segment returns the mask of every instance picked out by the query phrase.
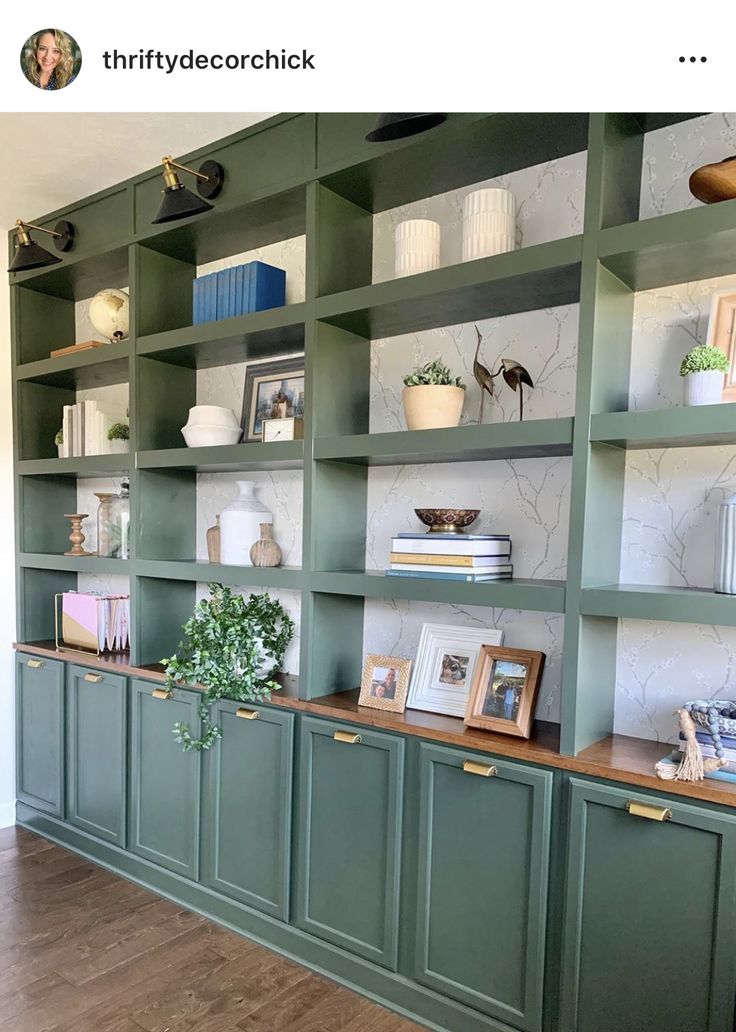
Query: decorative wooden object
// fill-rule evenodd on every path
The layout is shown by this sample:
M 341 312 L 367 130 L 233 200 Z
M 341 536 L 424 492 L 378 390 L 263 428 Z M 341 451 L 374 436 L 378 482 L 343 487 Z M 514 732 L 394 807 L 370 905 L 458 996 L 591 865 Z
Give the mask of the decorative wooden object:
M 221 541 L 220 516 L 218 513 L 215 518 L 215 524 L 209 528 L 206 533 L 206 538 L 208 557 L 209 563 L 219 564 L 221 560 Z
M 83 549 L 82 545 L 86 537 L 81 528 L 82 521 L 88 517 L 88 514 L 77 514 L 64 514 L 65 517 L 71 521 L 71 532 L 68 538 L 72 544 L 72 549 L 64 553 L 66 556 L 90 556 L 94 554 Z
M 261 535 L 259 540 L 252 545 L 250 551 L 250 558 L 254 567 L 276 567 L 280 565 L 282 558 L 282 553 L 279 545 L 273 538 L 273 528 L 271 523 L 260 523 L 260 529 Z
M 731 156 L 719 162 L 704 165 L 691 174 L 689 181 L 689 190 L 699 200 L 707 204 L 719 202 L 725 200 L 736 198 L 736 156 Z
M 50 351 L 50 358 L 58 357 L 97 348 L 104 347 L 108 342 L 90 340 L 62 348 Z

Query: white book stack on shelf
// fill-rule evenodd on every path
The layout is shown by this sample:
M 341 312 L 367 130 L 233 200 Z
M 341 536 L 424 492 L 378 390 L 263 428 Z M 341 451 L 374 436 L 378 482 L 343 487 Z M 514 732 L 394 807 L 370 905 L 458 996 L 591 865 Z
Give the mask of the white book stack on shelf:
M 87 400 L 73 405 L 65 405 L 63 409 L 61 457 L 66 458 L 93 455 L 109 454 L 112 450 L 107 436 L 110 429 L 115 423 L 126 421 L 125 409 L 108 406 L 102 410 L 94 400 Z

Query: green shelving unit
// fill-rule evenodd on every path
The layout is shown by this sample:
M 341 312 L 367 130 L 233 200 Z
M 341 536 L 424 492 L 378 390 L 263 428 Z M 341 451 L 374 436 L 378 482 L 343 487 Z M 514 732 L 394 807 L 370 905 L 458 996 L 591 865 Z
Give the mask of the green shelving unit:
M 64 217 L 77 226 L 77 245 L 56 267 L 11 276 L 17 496 L 18 639 L 23 642 L 53 637 L 53 593 L 75 585 L 79 572 L 127 573 L 132 597 L 132 664 L 151 664 L 172 651 L 194 603 L 196 583 L 217 580 L 243 587 L 287 588 L 301 592 L 301 701 L 355 688 L 361 669 L 364 599 L 387 598 L 565 613 L 560 751 L 571 756 L 612 733 L 618 619 L 622 617 L 736 623 L 729 600 L 709 592 L 618 585 L 626 449 L 735 443 L 736 421 L 732 407 L 627 412 L 633 299 L 636 290 L 736 271 L 736 201 L 638 222 L 643 134 L 690 117 L 684 114 L 457 114 L 428 134 L 375 147 L 363 141 L 374 114 L 280 115 L 184 157 L 188 165 L 210 157 L 224 164 L 229 177 L 214 210 L 173 225 L 151 226 L 161 193 L 158 168 L 34 221 L 45 227 Z M 478 585 L 392 578 L 364 570 L 368 470 L 373 465 L 573 456 L 567 581 L 516 580 Z M 417 432 L 369 433 L 370 339 L 570 303 L 580 302 L 575 417 Z M 584 150 L 588 151 L 583 234 L 390 282 L 372 283 L 373 213 Z M 303 468 L 303 567 L 260 571 L 195 562 L 196 474 Z M 305 441 L 186 450 L 179 432 L 196 397 L 196 370 L 303 349 L 306 366 Z M 191 288 L 198 264 L 306 234 L 305 301 L 216 323 L 192 326 Z M 128 563 L 63 557 L 63 515 L 75 496 L 76 478 L 119 476 L 131 479 L 132 555 Z M 79 388 L 130 383 L 131 455 L 58 460 L 52 443 L 63 407 Z M 56 360 L 48 358 L 50 348 L 74 342 L 74 303 L 111 284 L 131 289 L 131 334 L 128 342 Z

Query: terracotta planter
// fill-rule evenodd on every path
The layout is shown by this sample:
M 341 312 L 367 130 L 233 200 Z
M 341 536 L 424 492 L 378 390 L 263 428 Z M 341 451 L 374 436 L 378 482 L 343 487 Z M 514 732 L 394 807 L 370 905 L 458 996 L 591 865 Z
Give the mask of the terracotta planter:
M 403 388 L 403 404 L 408 429 L 427 429 L 457 426 L 461 418 L 465 396 L 465 389 L 461 387 L 442 385 L 422 385 Z

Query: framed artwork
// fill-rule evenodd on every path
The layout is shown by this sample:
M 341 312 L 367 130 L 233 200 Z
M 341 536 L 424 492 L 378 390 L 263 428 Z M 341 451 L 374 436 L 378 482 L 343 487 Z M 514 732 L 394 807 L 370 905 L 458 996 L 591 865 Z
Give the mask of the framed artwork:
M 456 716 L 461 718 L 465 716 L 470 688 L 472 684 L 481 647 L 485 645 L 501 646 L 504 632 L 492 629 L 427 623 L 423 625 L 409 691 L 407 704 L 408 708 Z
M 258 362 L 248 363 L 246 367 L 243 407 L 241 421 L 243 429 L 243 441 L 248 442 L 262 441 L 264 419 L 302 419 L 304 415 L 304 354 Z
M 545 659 L 545 654 L 541 652 L 516 649 L 508 649 L 482 645 L 469 697 L 464 723 L 469 726 L 529 738 L 532 724 L 535 703 Z
M 409 659 L 370 654 L 366 656 L 362 678 L 359 705 L 387 711 L 400 713 L 405 710 L 410 675 L 411 663 Z
M 717 291 L 712 296 L 706 343 L 723 351 L 728 359 L 729 368 L 724 381 L 723 402 L 736 402 L 736 288 Z

